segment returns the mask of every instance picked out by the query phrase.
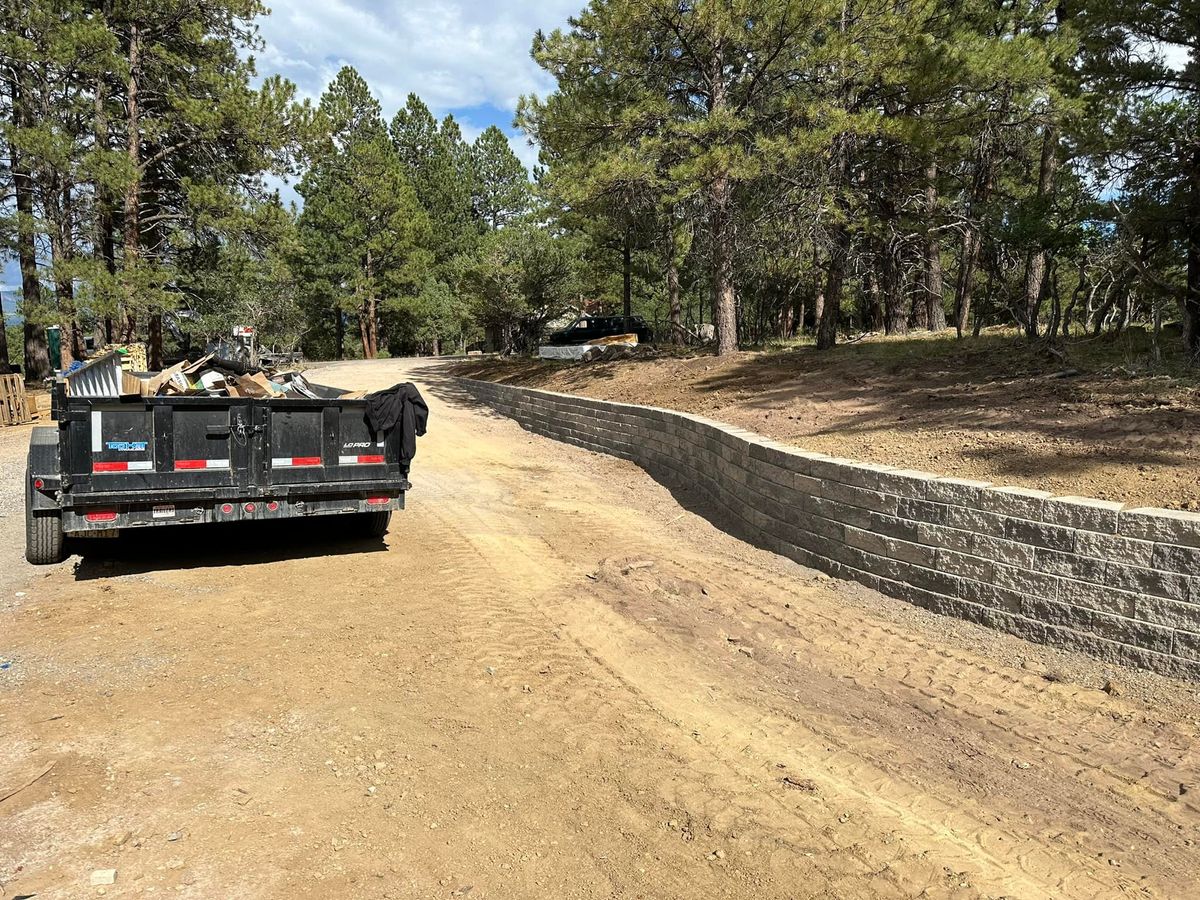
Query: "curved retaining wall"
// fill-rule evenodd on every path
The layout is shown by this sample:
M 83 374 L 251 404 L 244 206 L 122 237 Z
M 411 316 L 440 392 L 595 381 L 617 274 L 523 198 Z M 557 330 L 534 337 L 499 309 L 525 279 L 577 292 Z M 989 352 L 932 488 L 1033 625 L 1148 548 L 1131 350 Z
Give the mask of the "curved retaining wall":
M 867 586 L 939 613 L 952 615 L 1036 641 L 1083 651 L 1099 658 L 1200 680 L 1200 515 L 1160 509 L 1128 509 L 1118 503 L 966 480 L 831 457 L 786 446 L 749 432 L 692 415 L 461 378 L 471 395 L 535 433 L 635 462 L 661 481 L 697 490 L 736 525 L 742 537 L 805 565 Z

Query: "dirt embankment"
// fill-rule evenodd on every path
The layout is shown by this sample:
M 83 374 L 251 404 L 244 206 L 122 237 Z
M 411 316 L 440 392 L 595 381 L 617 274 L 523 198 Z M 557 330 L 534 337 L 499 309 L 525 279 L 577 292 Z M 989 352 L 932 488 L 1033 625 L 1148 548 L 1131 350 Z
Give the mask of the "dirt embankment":
M 997 335 L 960 343 L 948 338 L 873 339 L 820 354 L 811 348 L 738 354 L 721 360 L 711 355 L 671 356 L 608 363 L 572 364 L 487 359 L 459 365 L 458 374 L 611 400 L 656 406 L 703 415 L 814 451 L 878 463 L 1149 506 L 1200 510 L 1200 388 L 1194 378 L 1131 373 L 1115 347 L 1077 347 L 1066 360 L 1038 355 L 1010 336 Z

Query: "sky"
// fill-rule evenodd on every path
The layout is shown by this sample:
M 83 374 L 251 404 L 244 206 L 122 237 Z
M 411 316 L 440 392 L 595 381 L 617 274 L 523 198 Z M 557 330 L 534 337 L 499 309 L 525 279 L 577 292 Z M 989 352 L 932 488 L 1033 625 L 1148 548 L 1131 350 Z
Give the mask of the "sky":
M 517 102 L 523 94 L 547 94 L 553 83 L 530 58 L 531 39 L 538 28 L 548 31 L 566 24 L 567 18 L 584 7 L 584 0 L 364 0 L 267 0 L 273 12 L 259 22 L 261 36 L 267 46 L 256 55 L 260 75 L 281 74 L 296 84 L 300 94 L 315 101 L 343 65 L 355 66 L 378 97 L 388 120 L 412 92 L 418 94 L 439 118 L 451 112 L 470 141 L 491 124 L 505 131 L 515 151 L 529 169 L 537 160 L 537 152 L 511 125 Z

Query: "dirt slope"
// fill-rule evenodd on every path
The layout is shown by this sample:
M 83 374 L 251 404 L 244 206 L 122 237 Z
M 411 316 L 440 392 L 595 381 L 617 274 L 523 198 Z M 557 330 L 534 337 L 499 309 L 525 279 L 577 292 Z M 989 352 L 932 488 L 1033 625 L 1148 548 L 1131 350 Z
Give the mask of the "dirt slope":
M 93 897 L 92 870 L 118 869 L 106 896 L 488 898 L 1183 897 L 1200 890 L 1199 700 L 1195 686 L 1119 671 L 934 616 L 828 580 L 730 538 L 633 466 L 534 437 L 476 407 L 437 368 L 414 369 L 432 401 L 432 431 L 420 446 L 409 510 L 395 518 L 385 543 L 340 543 L 326 531 L 193 531 L 146 535 L 49 570 L 14 569 L 0 585 L 0 631 L 7 668 L 0 671 L 0 797 L 54 764 L 45 776 L 0 803 L 0 896 Z M 405 363 L 358 363 L 323 374 L 327 382 L 375 388 L 405 377 Z M 6 542 L 20 532 L 12 517 L 0 521 Z M 1111 676 L 1124 696 L 1098 689 Z
M 949 338 L 873 339 L 823 354 L 808 347 L 773 353 L 742 353 L 720 360 L 710 355 L 590 364 L 482 361 L 459 365 L 460 373 L 599 398 L 683 410 L 732 424 L 814 451 L 867 461 L 1126 502 L 1136 505 L 1200 510 L 1200 392 L 1195 378 L 1135 373 L 1123 364 L 1119 347 L 1078 345 L 1066 361 L 1031 352 L 1023 340 L 1000 334 L 960 344 Z

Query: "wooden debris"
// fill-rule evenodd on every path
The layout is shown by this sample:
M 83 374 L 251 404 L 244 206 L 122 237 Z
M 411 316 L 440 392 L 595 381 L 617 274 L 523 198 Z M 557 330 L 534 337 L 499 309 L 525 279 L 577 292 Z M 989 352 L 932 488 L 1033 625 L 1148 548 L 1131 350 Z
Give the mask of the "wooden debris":
M 0 425 L 12 425 L 25 424 L 32 421 L 32 413 L 22 376 L 17 374 L 11 375 L 0 375 Z

